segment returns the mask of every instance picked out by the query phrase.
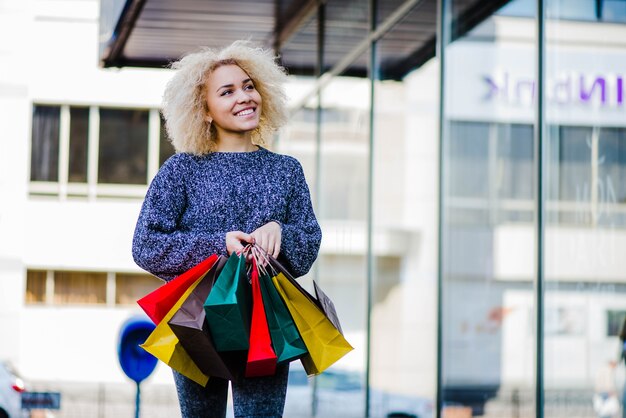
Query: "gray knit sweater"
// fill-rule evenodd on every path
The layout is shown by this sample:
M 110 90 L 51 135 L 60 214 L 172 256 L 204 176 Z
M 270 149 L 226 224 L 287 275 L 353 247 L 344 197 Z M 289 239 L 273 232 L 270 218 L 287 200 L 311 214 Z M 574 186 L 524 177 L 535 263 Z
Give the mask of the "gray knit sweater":
M 238 230 L 249 233 L 272 220 L 282 222 L 282 235 L 281 254 L 279 258 L 296 278 L 308 272 L 317 256 L 321 240 L 321 231 L 312 208 L 309 191 L 301 165 L 296 159 L 261 148 L 253 152 L 215 152 L 200 157 L 185 153 L 175 154 L 164 163 L 150 185 L 141 210 L 134 234 L 132 253 L 136 263 L 145 270 L 167 281 L 184 272 L 212 254 L 226 255 L 225 233 Z

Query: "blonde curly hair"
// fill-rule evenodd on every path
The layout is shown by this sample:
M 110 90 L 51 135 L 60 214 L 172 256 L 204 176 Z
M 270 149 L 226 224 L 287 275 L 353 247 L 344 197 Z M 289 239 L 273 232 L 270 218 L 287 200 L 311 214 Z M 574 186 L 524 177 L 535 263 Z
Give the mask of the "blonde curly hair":
M 248 41 L 237 41 L 221 50 L 207 49 L 186 55 L 181 59 L 171 64 L 171 68 L 177 70 L 174 76 L 167 84 L 163 98 L 162 113 L 165 120 L 168 135 L 176 151 L 203 155 L 215 150 L 217 131 L 205 119 L 207 109 L 205 87 L 208 78 L 215 69 L 224 65 L 237 65 L 250 77 L 262 99 L 262 109 L 258 126 L 252 133 L 252 142 L 256 145 L 266 145 L 272 133 L 286 123 L 288 117 L 287 100 L 284 85 L 287 76 L 285 70 L 276 63 L 276 58 L 271 51 L 252 46 Z

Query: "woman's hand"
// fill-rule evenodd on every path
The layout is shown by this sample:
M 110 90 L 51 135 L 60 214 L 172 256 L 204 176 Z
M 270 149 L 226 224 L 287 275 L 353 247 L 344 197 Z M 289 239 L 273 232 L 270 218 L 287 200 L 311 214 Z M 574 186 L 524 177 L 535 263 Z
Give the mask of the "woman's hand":
M 256 244 L 266 251 L 270 255 L 277 259 L 280 252 L 282 234 L 281 227 L 276 221 L 271 221 L 257 229 L 250 234 Z
M 247 234 L 241 231 L 232 231 L 225 234 L 226 249 L 229 255 L 234 252 L 238 252 L 243 250 L 244 246 L 242 243 L 242 241 L 247 243 L 254 244 L 255 240 L 251 234 Z

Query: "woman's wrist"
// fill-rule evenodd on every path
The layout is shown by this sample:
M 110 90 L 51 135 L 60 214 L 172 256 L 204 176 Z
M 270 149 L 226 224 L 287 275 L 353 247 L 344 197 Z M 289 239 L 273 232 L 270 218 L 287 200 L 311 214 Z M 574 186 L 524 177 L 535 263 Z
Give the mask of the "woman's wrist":
M 270 219 L 268 222 L 268 223 L 271 222 L 275 222 L 280 228 L 282 232 L 283 226 L 282 222 L 279 221 L 274 219 Z

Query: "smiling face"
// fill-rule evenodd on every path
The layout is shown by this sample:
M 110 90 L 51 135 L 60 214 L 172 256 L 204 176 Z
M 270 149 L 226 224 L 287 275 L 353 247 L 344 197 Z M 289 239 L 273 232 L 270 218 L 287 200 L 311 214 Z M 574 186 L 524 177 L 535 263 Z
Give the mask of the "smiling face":
M 259 124 L 262 106 L 262 99 L 249 76 L 238 65 L 224 65 L 215 69 L 208 78 L 206 85 L 207 121 L 211 121 L 217 132 L 218 140 L 226 135 L 233 135 L 242 136 L 257 128 Z

